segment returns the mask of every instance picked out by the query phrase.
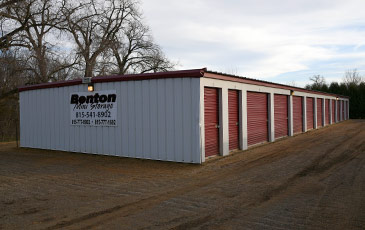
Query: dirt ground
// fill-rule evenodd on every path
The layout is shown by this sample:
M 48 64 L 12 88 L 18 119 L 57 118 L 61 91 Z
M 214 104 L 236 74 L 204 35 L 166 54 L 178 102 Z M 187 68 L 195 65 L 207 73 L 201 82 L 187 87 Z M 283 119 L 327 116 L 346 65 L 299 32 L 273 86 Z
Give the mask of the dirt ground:
M 195 165 L 59 152 L 16 148 L 14 143 L 0 143 L 0 229 L 210 229 L 365 229 L 365 120 L 352 120 L 254 148 L 247 151 L 238 151 L 227 157 L 219 157 L 211 160 L 203 165 Z

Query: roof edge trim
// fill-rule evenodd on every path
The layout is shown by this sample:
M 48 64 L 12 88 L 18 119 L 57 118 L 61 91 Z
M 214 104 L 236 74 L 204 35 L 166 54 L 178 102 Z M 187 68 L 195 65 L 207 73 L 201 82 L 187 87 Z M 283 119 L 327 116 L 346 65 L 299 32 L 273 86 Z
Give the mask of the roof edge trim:
M 201 69 L 183 70 L 175 71 L 161 72 L 153 73 L 133 74 L 123 75 L 119 75 L 101 76 L 91 78 L 92 83 L 112 82 L 125 81 L 151 80 L 153 79 L 176 78 L 198 78 L 203 77 L 206 70 L 205 68 Z M 43 83 L 39 84 L 22 86 L 18 87 L 19 92 L 32 90 L 52 88 L 70 86 L 82 84 L 82 79 L 75 79 L 77 80 L 72 80 L 56 82 Z
M 320 91 L 310 90 L 298 87 L 286 85 L 278 83 L 276 83 L 260 80 L 249 78 L 228 74 L 206 70 L 205 73 L 206 73 L 203 77 L 223 80 L 236 82 L 254 85 L 270 87 L 296 91 L 310 93 L 320 95 L 334 96 L 337 97 L 345 98 L 349 99 L 350 97 L 342 95 L 331 93 L 324 92 Z

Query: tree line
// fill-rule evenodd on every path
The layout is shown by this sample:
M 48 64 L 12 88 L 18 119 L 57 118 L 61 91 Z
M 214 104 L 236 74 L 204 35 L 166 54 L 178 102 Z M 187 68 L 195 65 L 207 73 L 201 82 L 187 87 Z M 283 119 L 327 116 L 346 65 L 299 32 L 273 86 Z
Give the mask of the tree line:
M 3 0 L 0 4 L 0 74 L 2 85 L 0 91 L 0 97 L 9 92 L 21 83 L 26 84 L 32 84 L 100 75 L 155 72 L 160 71 L 166 71 L 174 68 L 175 64 L 167 59 L 159 46 L 154 42 L 150 30 L 144 21 L 138 1 L 132 0 L 80 0 L 76 1 L 68 0 Z
M 349 70 L 345 72 L 342 83 L 335 82 L 329 83 L 331 84 L 326 83 L 325 78 L 320 75 L 315 75 L 310 78 L 312 84 L 306 85 L 306 89 L 320 91 L 337 94 L 350 97 L 350 119 L 365 119 L 365 78 L 359 74 L 356 69 L 353 70 Z

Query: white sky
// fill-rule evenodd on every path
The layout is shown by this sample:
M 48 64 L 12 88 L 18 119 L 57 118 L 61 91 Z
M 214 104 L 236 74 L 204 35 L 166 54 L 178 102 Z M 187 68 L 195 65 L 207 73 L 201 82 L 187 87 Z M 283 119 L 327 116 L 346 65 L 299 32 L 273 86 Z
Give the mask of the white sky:
M 141 0 L 141 6 L 146 22 L 151 28 L 155 40 L 162 48 L 168 58 L 179 63 L 178 69 L 189 69 L 206 67 L 210 70 L 281 83 L 294 83 L 298 86 L 303 86 L 309 82 L 309 77 L 318 74 L 323 75 L 328 82 L 335 81 L 340 81 L 346 70 L 356 68 L 361 74 L 365 76 L 365 0 L 219 0 L 169 0 Z

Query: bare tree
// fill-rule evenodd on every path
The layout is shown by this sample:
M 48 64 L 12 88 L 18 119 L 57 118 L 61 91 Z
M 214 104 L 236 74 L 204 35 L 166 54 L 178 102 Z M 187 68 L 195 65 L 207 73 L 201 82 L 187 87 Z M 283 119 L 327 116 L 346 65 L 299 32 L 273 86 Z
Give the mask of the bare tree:
M 324 77 L 320 75 L 313 75 L 313 77 L 310 77 L 310 79 L 313 83 L 313 85 L 317 85 L 320 86 L 326 84 Z
M 9 42 L 9 34 L 7 34 L 7 42 L 4 46 L 8 49 L 12 47 L 21 47 L 29 52 L 26 53 L 27 62 L 23 67 L 27 70 L 32 72 L 28 75 L 29 79 L 28 83 L 35 83 L 46 82 L 52 80 L 59 80 L 60 72 L 64 72 L 76 63 L 71 61 L 70 54 L 67 59 L 62 57 L 62 54 L 56 44 L 56 34 L 58 31 L 57 27 L 61 21 L 60 13 L 59 13 L 61 6 L 57 0 L 21 0 L 15 1 L 15 5 L 8 5 L 6 11 L 7 15 L 7 19 L 11 18 L 11 21 L 7 21 L 7 30 L 16 31 L 20 24 L 22 28 L 16 33 L 12 33 L 11 39 Z
M 117 34 L 112 43 L 111 50 L 116 61 L 115 64 L 118 70 L 116 72 L 122 75 L 128 73 L 140 73 L 153 72 L 166 71 L 174 68 L 175 64 L 171 63 L 164 55 L 159 46 L 154 43 L 148 27 L 143 24 L 137 17 L 134 21 L 129 21 L 127 26 Z
M 352 69 L 354 70 L 347 70 L 343 78 L 343 82 L 347 85 L 354 84 L 354 85 L 358 85 L 362 82 L 364 82 L 364 77 L 360 76 L 360 75 L 357 71 L 357 69 Z
M 34 76 L 30 82 L 35 83 L 59 80 L 60 72 L 63 72 L 71 67 L 75 64 L 75 59 L 70 57 L 66 58 L 62 57 L 62 52 L 60 52 L 56 44 L 55 39 L 58 32 L 57 28 L 62 21 L 60 16 L 60 6 L 57 1 L 51 0 L 38 0 L 30 2 L 30 11 L 31 13 L 23 33 L 18 36 L 19 41 L 17 42 L 29 50 L 29 54 L 28 69 L 32 71 Z M 23 14 L 17 12 L 13 12 L 19 22 L 23 20 Z
M 14 49 L 6 50 L 7 51 L 0 52 L 0 102 L 4 98 L 15 94 L 17 91 L 16 87 L 21 84 L 25 84 L 25 79 L 21 77 L 13 77 L 16 76 L 22 76 L 26 74 L 26 70 L 22 67 L 27 63 L 20 57 L 22 56 L 17 54 L 18 50 Z
M 34 1 L 30 0 L 5 0 L 0 3 L 0 49 L 7 49 L 13 45 L 13 37 L 24 30 L 28 24 L 29 19 L 31 15 L 30 8 L 30 3 Z M 13 13 L 18 12 L 22 14 L 22 19 L 20 22 L 18 19 Z
M 100 0 L 86 0 L 82 1 L 76 6 L 71 2 L 64 1 L 64 7 L 61 9 L 66 21 L 64 27 L 71 35 L 77 46 L 79 55 L 83 58 L 83 62 L 85 66 L 84 77 L 92 77 L 94 74 L 94 70 L 98 60 L 103 52 L 105 52 L 110 46 L 112 40 L 121 29 L 127 19 L 135 17 L 135 5 L 136 3 L 131 0 L 110 0 L 106 1 Z

